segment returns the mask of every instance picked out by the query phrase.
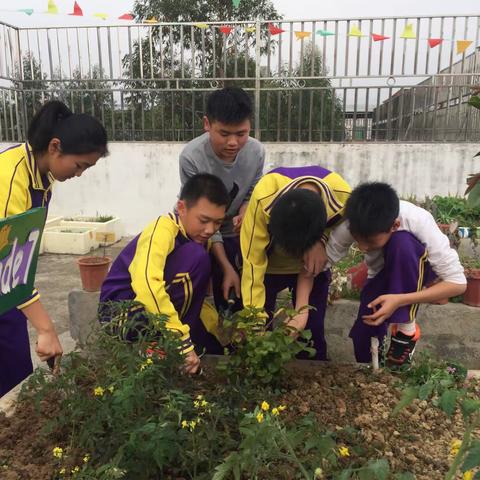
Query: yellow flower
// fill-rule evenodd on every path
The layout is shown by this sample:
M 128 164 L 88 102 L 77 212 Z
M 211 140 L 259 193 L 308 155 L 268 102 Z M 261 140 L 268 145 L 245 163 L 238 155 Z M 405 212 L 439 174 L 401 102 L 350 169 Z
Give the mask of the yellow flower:
M 193 402 L 194 408 L 199 408 L 200 406 L 200 402 L 197 400 L 196 400 Z
M 190 431 L 193 431 L 195 428 L 197 424 L 198 423 L 194 420 L 193 419 L 190 423 Z
M 454 439 L 451 443 L 450 455 L 452 456 L 456 456 L 462 444 L 462 441 L 458 439 Z
M 150 365 L 154 363 L 152 359 L 150 358 L 148 358 L 145 363 L 148 365 Z
M 471 470 L 467 470 L 469 471 L 465 471 L 463 475 L 463 480 L 473 480 L 474 476 L 474 472 Z
M 63 475 L 66 473 L 66 469 L 65 468 L 61 468 L 59 472 L 62 476 Z
M 261 409 L 265 411 L 268 411 L 270 407 L 270 405 L 265 401 L 263 401 L 261 405 Z
M 198 400 L 202 400 L 204 398 L 203 395 L 199 394 L 200 395 L 197 395 L 196 399 Z
M 71 471 L 72 474 L 75 474 L 79 472 L 80 470 L 79 466 L 75 466 Z
M 90 455 L 89 454 L 85 454 L 84 458 L 83 456 L 83 461 L 84 463 L 88 463 L 89 459 L 90 459 Z
M 188 428 L 188 422 L 185 420 L 184 419 L 181 423 L 182 428 Z
M 319 468 L 316 468 L 314 472 L 314 476 L 315 480 L 319 480 L 324 478 L 323 476 L 323 472 L 322 468 L 318 467 Z
M 346 457 L 350 456 L 350 455 L 348 447 L 340 447 L 338 451 L 339 455 L 342 457 Z
M 108 391 L 111 393 L 113 393 L 114 389 L 114 386 L 112 385 L 108 387 Z
M 273 416 L 277 416 L 279 415 L 279 411 L 278 408 L 274 407 L 276 408 L 272 408 L 271 412 Z
M 103 396 L 105 391 L 101 386 L 99 386 L 94 389 L 94 395 L 97 396 Z
M 53 456 L 60 459 L 63 455 L 63 449 L 60 447 L 56 447 L 54 448 L 53 449 Z
M 259 412 L 256 416 L 256 418 L 258 422 L 258 423 L 262 423 L 264 419 L 264 416 L 262 412 Z
M 280 405 L 279 407 L 278 405 L 278 410 L 281 412 L 285 410 L 286 410 L 287 407 L 284 405 Z
M 209 403 L 205 400 L 203 400 L 202 399 L 201 404 L 202 407 L 206 407 L 208 404 Z

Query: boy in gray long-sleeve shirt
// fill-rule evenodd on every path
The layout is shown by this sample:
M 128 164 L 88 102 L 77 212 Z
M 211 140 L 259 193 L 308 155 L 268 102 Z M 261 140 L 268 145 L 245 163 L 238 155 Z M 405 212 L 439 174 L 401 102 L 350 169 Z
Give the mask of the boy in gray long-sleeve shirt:
M 205 172 L 213 174 L 221 178 L 230 194 L 231 201 L 225 221 L 220 230 L 212 239 L 213 243 L 212 248 L 213 259 L 212 264 L 212 276 L 215 301 L 217 308 L 226 306 L 229 291 L 233 288 L 238 298 L 240 297 L 240 283 L 239 272 L 241 268 L 241 256 L 239 240 L 239 232 L 248 201 L 255 185 L 262 175 L 264 165 L 265 151 L 262 144 L 249 136 L 252 110 L 251 100 L 246 92 L 239 88 L 226 88 L 213 92 L 208 98 L 206 115 L 203 120 L 206 133 L 187 143 L 180 156 L 180 176 L 182 185 L 195 174 Z M 240 299 L 234 307 L 242 308 Z

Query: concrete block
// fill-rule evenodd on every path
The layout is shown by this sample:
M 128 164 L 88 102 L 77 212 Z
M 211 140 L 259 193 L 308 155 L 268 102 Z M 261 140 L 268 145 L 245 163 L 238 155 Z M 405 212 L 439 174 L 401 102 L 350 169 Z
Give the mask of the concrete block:
M 435 357 L 450 360 L 458 361 L 470 369 L 480 369 L 480 308 L 459 304 L 450 303 L 445 305 L 424 305 L 420 307 L 417 319 L 422 331 L 422 336 L 417 346 L 417 351 L 428 349 Z M 355 362 L 352 342 L 349 336 L 349 332 L 356 318 L 359 305 L 358 301 L 340 299 L 328 307 L 325 322 L 326 339 L 328 346 L 328 354 L 331 360 L 337 363 L 348 363 Z M 90 293 L 79 290 L 71 291 L 68 298 L 71 335 L 80 346 L 85 344 L 86 338 L 99 326 L 97 318 L 98 293 Z
M 422 331 L 422 336 L 417 346 L 417 352 L 428 349 L 435 357 L 458 361 L 470 369 L 480 369 L 480 308 L 472 307 L 463 304 L 449 303 L 445 305 L 421 305 L 417 318 Z M 329 355 L 332 361 L 339 362 L 351 362 L 355 361 L 353 353 L 352 340 L 347 336 L 356 318 L 359 305 L 359 301 L 345 300 L 341 299 L 328 307 L 325 322 L 326 337 Z
M 99 328 L 97 316 L 97 312 L 99 300 L 99 292 L 88 292 L 81 290 L 74 290 L 69 292 L 68 299 L 69 320 L 71 337 L 76 341 L 78 346 L 83 347 L 86 343 L 89 336 Z

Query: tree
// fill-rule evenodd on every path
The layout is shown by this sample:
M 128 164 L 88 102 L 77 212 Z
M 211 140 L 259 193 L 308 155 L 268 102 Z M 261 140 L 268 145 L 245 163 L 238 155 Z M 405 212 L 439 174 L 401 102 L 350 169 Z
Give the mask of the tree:
M 206 80 L 244 75 L 245 64 L 248 65 L 248 75 L 253 77 L 255 72 L 255 61 L 245 57 L 245 51 L 255 46 L 256 34 L 239 27 L 227 36 L 215 28 L 202 29 L 192 26 L 171 25 L 150 27 L 144 37 L 133 44 L 131 52 L 123 58 L 124 73 L 128 80 L 124 82 L 125 117 L 134 137 L 138 139 L 139 132 L 147 139 L 180 140 L 191 138 L 202 131 L 202 120 L 207 92 L 213 84 Z M 230 0 L 208 1 L 138 0 L 133 7 L 138 22 L 155 16 L 161 22 L 204 22 L 236 20 L 250 20 L 258 16 L 275 20 L 281 18 L 269 0 L 243 0 L 239 8 L 235 8 Z M 262 50 L 266 49 L 268 33 L 262 28 Z M 138 129 L 135 124 L 141 123 L 144 128 Z M 221 80 L 216 85 L 222 86 L 226 83 Z M 275 43 L 270 41 L 271 49 Z
M 285 72 L 280 72 L 278 79 L 268 82 L 263 91 L 260 103 L 262 109 L 260 114 L 261 138 L 265 141 L 322 141 L 339 140 L 342 132 L 343 113 L 341 103 L 334 94 L 330 80 L 326 78 L 327 72 L 322 61 L 322 54 L 319 48 L 308 43 L 303 53 L 301 61 L 295 67 L 290 75 Z M 314 79 L 295 79 L 302 76 L 319 77 Z M 275 91 L 268 90 L 279 87 L 284 89 Z

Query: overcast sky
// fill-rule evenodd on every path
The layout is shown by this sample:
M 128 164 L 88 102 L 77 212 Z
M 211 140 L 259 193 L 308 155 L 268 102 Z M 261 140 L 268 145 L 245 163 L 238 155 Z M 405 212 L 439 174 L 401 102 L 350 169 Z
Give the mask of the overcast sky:
M 451 14 L 462 15 L 480 15 L 480 0 L 364 0 L 272 0 L 278 11 L 284 15 L 286 19 L 319 19 L 339 17 L 344 18 L 388 16 L 445 15 Z M 5 11 L 14 5 L 14 9 L 32 8 L 37 12 L 45 11 L 49 0 L 15 0 L 11 2 L 4 0 L 0 0 L 0 19 L 9 23 L 20 26 L 61 25 L 101 23 L 103 21 L 90 17 L 95 13 L 104 13 L 109 14 L 109 23 L 115 22 L 117 17 L 131 10 L 134 0 L 77 0 L 84 12 L 85 18 L 69 17 L 65 14 L 73 11 L 73 0 L 55 0 L 61 15 L 48 15 L 35 13 L 30 17 L 22 13 Z

